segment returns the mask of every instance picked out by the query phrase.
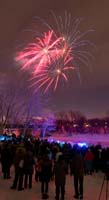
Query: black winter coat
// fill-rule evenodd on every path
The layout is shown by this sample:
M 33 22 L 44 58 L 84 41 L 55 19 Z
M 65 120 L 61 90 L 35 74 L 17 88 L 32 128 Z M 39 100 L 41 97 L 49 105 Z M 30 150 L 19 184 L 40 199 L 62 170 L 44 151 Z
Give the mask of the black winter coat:
M 33 174 L 35 161 L 34 162 L 34 158 L 32 152 L 30 152 L 26 154 L 24 158 L 24 164 L 23 171 L 24 169 L 24 174 Z
M 50 181 L 50 179 L 52 172 L 52 164 L 50 160 L 49 159 L 47 160 L 43 160 L 41 164 L 41 181 L 48 182 Z
M 66 174 L 67 170 L 66 165 L 64 161 L 58 161 L 54 166 L 54 170 L 55 180 L 55 184 L 58 185 L 64 185 L 66 181 Z

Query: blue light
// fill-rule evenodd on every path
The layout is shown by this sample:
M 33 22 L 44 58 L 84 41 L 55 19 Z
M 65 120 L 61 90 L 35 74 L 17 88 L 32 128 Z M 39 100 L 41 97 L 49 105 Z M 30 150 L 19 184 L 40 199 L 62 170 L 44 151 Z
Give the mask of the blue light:
M 66 143 L 64 141 L 60 141 L 60 143 L 59 143 L 61 147 Z
M 67 142 L 59 140 L 55 140 L 52 138 L 50 138 L 49 137 L 48 142 L 53 143 L 51 142 L 56 142 L 56 143 L 61 145 L 62 146 L 66 143 L 71 145 L 72 147 L 76 144 L 80 147 L 88 147 L 88 144 L 84 142 L 81 142 L 75 143 L 71 141 L 65 141 Z
M 12 137 L 4 135 L 0 135 L 0 141 L 8 141 L 12 140 Z
M 48 143 L 49 142 L 51 143 L 55 141 L 51 138 L 52 139 L 48 139 Z
M 4 136 L 0 136 L 0 141 L 4 141 L 5 139 L 5 137 Z
M 63 141 L 60 143 L 63 145 L 66 143 Z
M 85 146 L 83 147 L 88 147 L 88 144 L 84 142 L 82 143 L 77 143 L 78 146 L 82 147 Z

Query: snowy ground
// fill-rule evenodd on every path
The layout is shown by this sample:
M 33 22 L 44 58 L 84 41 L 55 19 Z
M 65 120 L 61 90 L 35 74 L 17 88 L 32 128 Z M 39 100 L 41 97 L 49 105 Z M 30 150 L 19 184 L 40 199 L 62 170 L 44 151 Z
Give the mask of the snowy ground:
M 68 136 L 68 134 L 64 135 L 66 134 L 53 134 L 50 138 L 49 136 L 49 140 L 51 140 L 52 142 L 52 140 L 65 142 L 78 143 L 86 143 L 90 145 L 93 144 L 95 145 L 100 144 L 104 147 L 105 147 L 109 146 L 109 134 L 89 134 L 91 133 L 84 134 L 80 133 L 82 134 L 72 134 L 72 136 Z
M 36 183 L 33 179 L 33 187 L 30 191 L 30 189 L 27 189 L 23 191 L 14 191 L 10 189 L 10 187 L 12 184 L 13 177 L 13 173 L 11 173 L 12 177 L 11 179 L 7 180 L 3 180 L 2 175 L 2 173 L 0 177 L 0 199 L 3 200 L 41 200 L 40 185 L 40 183 Z M 99 172 L 98 174 L 94 173 L 91 177 L 90 175 L 85 176 L 84 181 L 84 199 L 87 200 L 98 200 L 98 198 L 103 180 L 104 175 Z M 73 184 L 73 176 L 72 178 L 69 174 L 67 177 L 66 187 L 66 191 L 65 200 L 73 200 L 74 191 Z M 50 200 L 54 200 L 55 194 L 55 186 L 53 180 L 49 185 L 49 198 Z M 101 200 L 105 200 L 106 198 L 105 199 L 106 180 L 103 189 L 102 196 Z M 108 194 L 108 198 L 109 200 L 109 196 Z

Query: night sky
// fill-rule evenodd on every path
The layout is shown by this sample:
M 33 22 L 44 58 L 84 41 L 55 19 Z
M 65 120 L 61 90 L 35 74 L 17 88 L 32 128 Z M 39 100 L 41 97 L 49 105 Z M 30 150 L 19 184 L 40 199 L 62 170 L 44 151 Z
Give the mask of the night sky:
M 95 59 L 91 61 L 89 66 L 80 66 L 81 84 L 75 73 L 72 78 L 66 87 L 59 87 L 57 91 L 51 96 L 51 100 L 54 110 L 73 110 L 80 111 L 89 117 L 101 117 L 109 113 L 109 65 L 108 67 L 109 59 L 109 1 L 107 0 L 68 0 L 39 0 L 11 0 L 9 1 L 5 0 L 1 0 L 0 3 L 0 67 L 0 76 L 7 79 L 11 77 L 14 82 L 16 74 L 20 73 L 18 67 L 15 62 L 14 58 L 16 45 L 25 40 L 30 39 L 30 35 L 29 38 L 23 31 L 30 27 L 34 16 L 38 16 L 45 19 L 45 20 L 50 21 L 50 12 L 51 8 L 57 15 L 62 15 L 65 10 L 71 13 L 73 17 L 84 17 L 84 21 L 82 22 L 81 27 L 86 30 L 90 28 L 96 30 L 88 35 L 90 40 L 96 45 L 96 49 L 93 51 Z

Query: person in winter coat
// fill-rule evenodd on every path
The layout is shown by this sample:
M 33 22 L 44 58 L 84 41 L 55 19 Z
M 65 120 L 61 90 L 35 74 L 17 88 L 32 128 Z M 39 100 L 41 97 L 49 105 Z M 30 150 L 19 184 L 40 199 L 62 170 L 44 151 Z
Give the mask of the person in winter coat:
M 27 151 L 24 158 L 24 169 L 23 167 L 24 173 L 24 188 L 27 188 L 28 182 L 29 179 L 29 187 L 31 190 L 32 186 L 32 176 L 33 174 L 35 161 L 34 160 L 33 153 L 29 150 L 27 150 Z
M 41 166 L 40 178 L 41 182 L 41 189 L 42 197 L 43 199 L 47 199 L 48 197 L 48 193 L 49 183 L 51 175 L 52 171 L 51 173 L 52 169 L 52 163 L 48 157 L 47 155 L 44 155 L 42 159 Z
M 78 146 L 75 150 L 74 156 L 71 164 L 71 174 L 73 174 L 74 178 L 74 185 L 75 193 L 74 198 L 76 199 L 81 198 L 79 199 L 83 199 L 83 187 L 84 171 L 84 160 L 79 148 Z
M 20 191 L 24 189 L 23 186 L 22 188 L 23 183 L 24 169 L 23 171 L 24 164 L 24 160 L 25 150 L 22 146 L 22 148 L 18 148 L 16 152 L 14 160 L 15 174 L 13 184 L 11 187 L 11 189 L 16 189 L 17 187 L 18 191 Z
M 85 155 L 84 160 L 85 158 L 85 166 L 86 174 L 90 174 L 91 176 L 93 169 L 93 163 L 94 157 L 93 153 L 92 153 L 90 148 L 89 148 Z
M 4 144 L 3 149 L 1 151 L 1 163 L 2 167 L 3 177 L 5 179 L 9 179 L 10 177 L 10 168 L 12 164 L 12 155 L 10 147 L 8 144 Z
M 56 200 L 59 200 L 60 192 L 61 194 L 61 200 L 64 200 L 65 192 L 66 175 L 67 171 L 67 164 L 66 166 L 65 162 L 63 158 L 63 155 L 60 155 L 58 158 L 58 159 L 54 166 L 55 183 L 56 189 Z
M 41 173 L 41 161 L 42 161 L 40 157 L 38 157 L 37 161 L 35 163 L 35 180 L 36 182 L 40 181 Z

